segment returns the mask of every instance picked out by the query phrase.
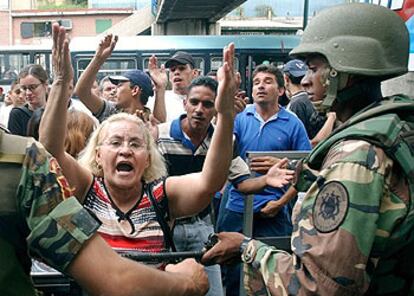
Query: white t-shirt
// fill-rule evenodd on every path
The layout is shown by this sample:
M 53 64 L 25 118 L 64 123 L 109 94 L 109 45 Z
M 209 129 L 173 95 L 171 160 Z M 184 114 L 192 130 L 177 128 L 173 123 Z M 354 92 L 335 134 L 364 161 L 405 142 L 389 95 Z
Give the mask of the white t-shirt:
M 165 93 L 165 103 L 167 116 L 166 121 L 167 122 L 171 121 L 177 118 L 182 114 L 185 113 L 184 105 L 183 102 L 186 97 L 186 95 L 180 95 L 175 93 L 171 90 L 167 90 Z M 152 112 L 154 107 L 155 99 L 154 97 L 149 97 L 148 101 L 146 105 Z
M 10 112 L 13 107 L 13 105 L 12 104 L 7 106 L 3 103 L 1 103 L 0 110 L 0 124 L 7 128 L 9 119 Z

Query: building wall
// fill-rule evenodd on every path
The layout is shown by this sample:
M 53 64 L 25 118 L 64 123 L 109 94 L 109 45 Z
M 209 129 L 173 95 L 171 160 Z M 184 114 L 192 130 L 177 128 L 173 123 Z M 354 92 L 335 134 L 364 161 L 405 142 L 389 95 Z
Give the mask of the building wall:
M 6 10 L 2 10 L 4 11 L 0 11 L 0 46 L 3 45 L 8 45 L 9 43 L 10 34 L 9 31 L 10 26 L 9 25 L 9 12 Z
M 38 15 L 34 14 L 33 16 L 15 16 L 13 19 L 13 36 L 14 44 L 26 44 L 41 43 L 45 40 L 51 38 L 44 37 L 22 38 L 21 31 L 21 24 L 24 22 L 33 22 L 52 21 L 64 19 L 68 19 L 72 20 L 72 29 L 68 31 L 69 37 L 95 36 L 101 32 L 96 32 L 96 20 L 111 20 L 113 26 L 125 18 L 132 14 L 132 10 L 128 13 L 122 14 L 101 14 L 103 13 L 96 14 L 89 14 L 73 15 L 69 14 L 49 15 Z
M 12 11 L 13 10 L 21 10 L 34 9 L 36 8 L 35 1 L 31 0 L 11 0 Z

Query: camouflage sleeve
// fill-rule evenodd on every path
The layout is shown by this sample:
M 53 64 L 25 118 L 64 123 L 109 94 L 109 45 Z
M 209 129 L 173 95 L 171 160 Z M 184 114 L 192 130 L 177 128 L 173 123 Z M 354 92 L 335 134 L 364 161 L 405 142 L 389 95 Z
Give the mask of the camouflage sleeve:
M 27 150 L 25 158 L 17 196 L 20 214 L 25 218 L 29 229 L 28 245 L 31 255 L 38 257 L 57 270 L 64 272 L 82 246 L 97 230 L 99 226 L 98 221 L 87 212 L 72 195 L 72 191 L 61 171 L 56 159 L 52 158 L 40 144 L 34 142 Z
M 245 272 L 244 283 L 249 295 L 306 295 L 310 294 L 325 295 L 345 295 L 362 294 L 368 289 L 370 277 L 378 261 L 378 256 L 383 250 L 384 242 L 406 209 L 403 202 L 390 193 L 390 182 L 393 162 L 386 156 L 382 150 L 364 141 L 349 140 L 335 145 L 329 152 L 316 180 L 308 190 L 303 200 L 295 205 L 292 218 L 294 226 L 291 243 L 293 251 L 292 255 L 254 240 L 250 242 L 242 256 Z

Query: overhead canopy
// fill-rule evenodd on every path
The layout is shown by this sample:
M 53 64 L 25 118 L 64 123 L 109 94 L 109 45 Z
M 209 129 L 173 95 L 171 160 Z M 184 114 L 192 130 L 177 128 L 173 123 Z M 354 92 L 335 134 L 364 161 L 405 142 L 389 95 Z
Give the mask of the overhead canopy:
M 162 0 L 158 12 L 156 19 L 156 23 L 163 23 L 174 20 L 193 19 L 204 19 L 210 22 L 215 22 L 223 17 L 246 1 L 247 0 L 229 0 L 225 1 L 221 0 L 207 0 L 203 1 L 185 0 Z

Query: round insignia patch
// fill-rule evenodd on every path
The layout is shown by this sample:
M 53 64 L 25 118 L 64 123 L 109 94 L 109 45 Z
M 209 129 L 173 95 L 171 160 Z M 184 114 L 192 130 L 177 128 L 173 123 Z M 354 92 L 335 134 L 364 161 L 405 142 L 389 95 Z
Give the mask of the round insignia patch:
M 323 186 L 316 197 L 313 207 L 313 222 L 316 229 L 320 232 L 324 233 L 331 232 L 337 229 L 342 223 L 347 213 L 349 205 L 349 196 L 347 190 L 342 183 L 335 181 L 331 181 L 323 185 Z

